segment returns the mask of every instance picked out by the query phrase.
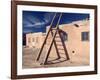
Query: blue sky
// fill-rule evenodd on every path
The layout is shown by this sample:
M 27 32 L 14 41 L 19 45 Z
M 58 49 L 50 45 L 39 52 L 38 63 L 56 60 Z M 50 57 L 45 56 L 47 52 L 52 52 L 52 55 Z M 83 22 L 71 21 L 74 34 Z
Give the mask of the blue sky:
M 52 19 L 55 13 L 56 12 L 46 12 L 32 11 L 23 11 L 23 18 L 21 19 L 23 19 L 22 23 L 23 27 L 23 33 L 27 33 L 34 32 L 32 33 L 39 32 L 45 32 L 46 31 L 46 27 L 50 25 Z M 88 18 L 89 18 L 89 14 L 75 13 L 63 13 L 60 21 L 60 24 L 64 24 L 69 23 L 75 21 L 82 20 Z M 55 25 L 59 16 L 60 13 L 57 13 L 57 15 L 53 25 Z

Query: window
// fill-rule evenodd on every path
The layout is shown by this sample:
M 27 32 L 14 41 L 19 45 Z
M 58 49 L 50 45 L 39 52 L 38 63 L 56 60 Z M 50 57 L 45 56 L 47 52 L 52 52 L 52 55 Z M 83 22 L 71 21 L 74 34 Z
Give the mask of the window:
M 63 41 L 68 41 L 68 34 L 64 32 L 62 33 L 61 34 Z
M 89 41 L 89 32 L 82 32 L 81 37 L 82 41 Z
M 34 38 L 32 38 L 32 42 L 34 42 Z
M 36 37 L 36 41 L 38 44 L 38 37 Z
M 31 42 L 31 38 L 29 36 L 28 40 L 29 44 Z

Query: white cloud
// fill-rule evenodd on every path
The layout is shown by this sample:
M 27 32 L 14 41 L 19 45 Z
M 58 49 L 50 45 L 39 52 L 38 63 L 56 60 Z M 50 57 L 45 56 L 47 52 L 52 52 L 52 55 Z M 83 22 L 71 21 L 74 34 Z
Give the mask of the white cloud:
M 45 19 L 40 20 L 38 17 L 34 16 L 29 16 L 25 18 L 24 21 L 24 27 L 32 27 L 39 28 L 46 24 L 47 23 L 49 22 Z
M 37 23 L 25 25 L 28 27 L 32 27 L 39 28 L 42 26 L 40 25 L 45 25 L 47 23 L 43 22 L 37 22 Z
M 30 15 L 31 16 L 26 17 L 29 18 L 27 19 L 34 23 L 40 22 L 40 19 L 38 17 Z
M 30 27 L 39 28 L 43 27 L 43 26 L 51 21 L 54 15 L 54 13 L 45 13 L 45 14 L 42 19 L 38 18 L 37 16 L 33 16 L 31 15 L 26 17 L 24 21 L 24 27 Z
M 47 22 L 51 21 L 52 17 L 53 19 L 54 13 L 45 13 L 44 18 L 45 22 Z
M 23 30 L 24 33 L 28 33 L 33 31 L 31 30 L 26 30 L 27 29 Z

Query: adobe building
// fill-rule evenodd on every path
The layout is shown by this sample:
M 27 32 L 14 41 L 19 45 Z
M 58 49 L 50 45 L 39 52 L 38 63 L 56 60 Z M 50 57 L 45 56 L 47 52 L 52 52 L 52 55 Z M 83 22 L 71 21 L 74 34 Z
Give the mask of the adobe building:
M 42 45 L 45 38 L 46 34 L 41 32 L 36 32 L 38 33 L 30 33 L 26 34 L 26 46 L 36 48 L 41 48 L 41 44 Z
M 89 36 L 90 29 L 89 20 L 84 20 L 82 21 L 76 21 L 69 24 L 61 25 L 59 26 L 61 30 L 64 30 L 62 31 L 66 32 L 67 36 L 66 35 L 67 39 L 65 41 L 66 47 L 68 51 L 70 58 L 71 59 L 73 60 L 71 61 L 76 61 L 74 60 L 78 61 L 79 60 L 82 64 L 86 65 L 84 64 L 88 65 L 89 63 L 90 58 L 89 57 L 90 53 L 89 55 L 90 51 L 90 47 Z
M 87 20 L 76 21 L 72 22 L 73 23 L 59 25 L 59 27 L 63 33 L 62 37 L 65 43 L 70 59 L 70 61 L 74 63 L 75 62 L 80 64 L 78 65 L 89 65 L 89 61 L 90 59 L 89 55 L 90 51 L 89 34 L 90 30 L 89 32 L 90 29 L 89 20 L 85 19 Z M 32 33 L 26 34 L 26 45 L 30 47 L 41 48 L 41 46 L 46 36 L 46 33 L 45 33 L 39 32 L 41 33 Z M 52 54 L 50 55 L 55 56 L 55 52 L 56 53 L 54 45 L 53 46 L 51 52 Z M 46 43 L 47 47 L 50 45 L 50 41 L 52 38 L 52 36 L 49 36 L 49 40 L 50 39 L 49 41 L 48 39 Z M 59 54 L 62 53 L 64 53 L 63 49 L 61 52 L 59 49 Z M 48 31 L 49 27 L 48 25 L 46 32 Z

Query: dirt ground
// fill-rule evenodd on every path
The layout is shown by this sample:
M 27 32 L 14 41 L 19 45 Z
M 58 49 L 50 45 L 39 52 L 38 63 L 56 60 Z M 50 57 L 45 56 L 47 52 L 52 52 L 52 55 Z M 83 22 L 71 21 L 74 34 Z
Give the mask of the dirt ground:
M 89 64 L 86 58 L 80 59 L 82 58 L 76 55 L 76 58 L 75 55 L 73 59 L 72 60 L 70 56 L 70 60 L 67 60 L 64 53 L 59 55 L 61 55 L 61 58 L 59 59 L 57 59 L 57 56 L 52 54 L 51 55 L 48 59 L 48 64 L 44 65 L 40 64 L 43 62 L 45 55 L 46 52 L 44 50 L 39 61 L 36 61 L 36 59 L 38 55 L 40 49 L 35 48 L 23 47 L 23 55 L 22 60 L 23 64 L 22 62 L 22 68 L 26 69 L 27 68 L 41 68 L 56 67 L 61 67 L 76 66 L 84 66 L 89 65 Z

